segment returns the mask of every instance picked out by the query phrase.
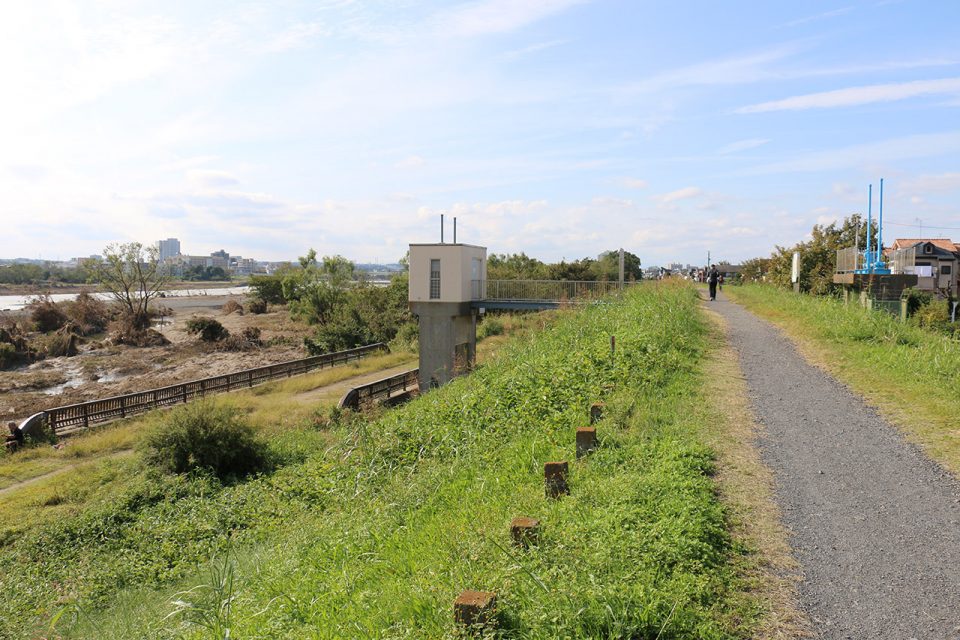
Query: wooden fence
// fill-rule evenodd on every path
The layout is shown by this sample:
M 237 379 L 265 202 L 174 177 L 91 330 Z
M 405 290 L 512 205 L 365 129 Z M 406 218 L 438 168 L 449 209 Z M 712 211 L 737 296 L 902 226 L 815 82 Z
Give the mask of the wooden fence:
M 357 409 L 362 405 L 371 403 L 376 400 L 388 400 L 401 394 L 419 390 L 418 369 L 413 369 L 399 374 L 350 389 L 339 402 L 339 408 L 346 408 Z
M 356 348 L 222 375 L 156 389 L 50 409 L 32 418 L 43 417 L 52 431 L 60 437 L 86 428 L 93 424 L 140 414 L 155 409 L 188 402 L 193 399 L 243 388 L 247 388 L 270 381 L 302 374 L 355 360 L 374 352 L 389 349 L 385 343 L 377 343 Z

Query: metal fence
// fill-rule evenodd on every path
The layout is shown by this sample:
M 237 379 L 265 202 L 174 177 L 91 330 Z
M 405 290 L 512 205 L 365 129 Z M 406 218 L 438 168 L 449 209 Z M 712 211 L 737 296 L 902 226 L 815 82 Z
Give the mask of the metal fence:
M 377 343 L 352 349 L 331 353 L 260 367 L 141 392 L 54 408 L 41 413 L 51 430 L 60 436 L 84 429 L 91 425 L 143 413 L 155 409 L 188 402 L 193 399 L 243 388 L 247 388 L 270 381 L 302 374 L 355 360 L 374 352 L 389 349 L 385 343 Z
M 473 300 L 488 300 L 524 302 L 531 301 L 543 301 L 590 300 L 604 297 L 623 290 L 618 281 L 568 281 L 546 280 L 473 280 L 471 290 Z M 628 286 L 633 283 L 624 283 Z
M 419 390 L 419 383 L 418 379 L 419 369 L 413 369 L 399 374 L 350 389 L 343 397 L 339 403 L 339 408 L 346 408 L 357 409 L 364 405 L 369 404 L 377 400 L 388 400 L 402 393 Z
M 848 248 L 837 250 L 836 255 L 836 273 L 853 273 L 861 268 L 862 259 L 862 255 L 856 247 L 848 247 Z
M 910 274 L 914 273 L 916 262 L 916 247 L 908 247 L 910 248 L 900 249 L 893 252 L 891 262 L 891 272 L 894 274 Z

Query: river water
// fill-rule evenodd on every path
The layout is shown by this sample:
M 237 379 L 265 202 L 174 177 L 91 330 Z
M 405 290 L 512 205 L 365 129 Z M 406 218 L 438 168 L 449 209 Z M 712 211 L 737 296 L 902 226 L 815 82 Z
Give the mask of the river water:
M 249 292 L 249 286 L 238 286 L 238 287 L 183 289 L 171 290 L 162 292 L 165 298 L 170 297 L 212 296 L 243 295 Z M 15 311 L 22 310 L 37 295 L 7 295 L 0 297 L 0 311 Z M 54 302 L 69 301 L 75 300 L 78 294 L 71 293 L 69 294 L 53 294 L 49 296 Z M 107 293 L 94 293 L 94 297 L 104 300 L 111 300 L 111 295 Z

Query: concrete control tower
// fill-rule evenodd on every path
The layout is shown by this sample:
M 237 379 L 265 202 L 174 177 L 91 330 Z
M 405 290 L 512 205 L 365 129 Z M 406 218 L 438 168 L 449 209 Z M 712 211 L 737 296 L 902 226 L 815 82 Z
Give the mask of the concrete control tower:
M 411 244 L 409 256 L 409 300 L 411 311 L 419 320 L 419 378 L 421 390 L 444 384 L 456 376 L 469 371 L 475 364 L 477 311 L 471 303 L 481 299 L 486 276 L 486 248 L 474 245 L 441 243 L 437 244 Z

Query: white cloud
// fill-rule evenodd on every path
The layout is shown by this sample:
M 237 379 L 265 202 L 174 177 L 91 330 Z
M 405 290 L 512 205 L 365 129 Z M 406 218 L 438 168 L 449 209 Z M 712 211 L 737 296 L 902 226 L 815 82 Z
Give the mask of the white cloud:
M 648 181 L 638 178 L 625 177 L 620 180 L 620 183 L 623 187 L 631 189 L 645 189 L 648 185 Z
M 948 173 L 929 175 L 922 175 L 903 181 L 899 188 L 905 191 L 946 192 L 960 190 L 960 172 L 948 172 Z
M 730 154 L 757 148 L 770 142 L 770 139 L 764 138 L 753 138 L 737 141 L 729 144 L 719 149 L 717 153 L 721 155 Z
M 855 87 L 803 95 L 738 108 L 735 112 L 741 114 L 760 113 L 778 111 L 857 106 L 872 103 L 897 101 L 926 95 L 949 94 L 960 94 L 960 77 L 934 80 L 926 80 Z
M 318 37 L 331 35 L 331 30 L 321 22 L 307 22 L 293 25 L 277 34 L 263 46 L 263 51 L 270 52 L 281 52 L 305 48 L 311 45 Z
M 228 172 L 216 170 L 193 170 L 188 172 L 187 176 L 189 181 L 198 188 L 205 189 L 228 187 L 239 185 L 240 181 L 235 176 Z
M 409 169 L 421 167 L 425 164 L 425 159 L 418 155 L 411 155 L 395 163 L 394 167 L 401 169 Z
M 675 202 L 681 200 L 693 198 L 703 195 L 704 191 L 698 187 L 690 186 L 656 196 L 656 199 L 665 204 Z

